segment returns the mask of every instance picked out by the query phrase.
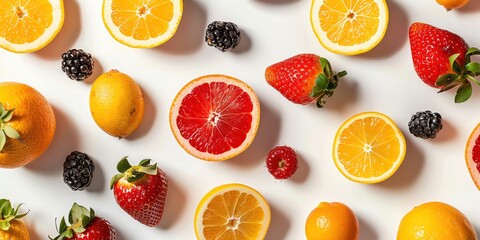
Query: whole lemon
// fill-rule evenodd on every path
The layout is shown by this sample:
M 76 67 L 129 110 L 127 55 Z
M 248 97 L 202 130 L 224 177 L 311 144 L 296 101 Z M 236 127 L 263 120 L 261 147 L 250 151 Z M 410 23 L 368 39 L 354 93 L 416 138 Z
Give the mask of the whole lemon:
M 464 214 L 455 208 L 447 204 L 439 202 L 428 202 L 416 207 L 404 216 L 400 224 L 397 236 L 397 240 L 461 240 L 478 240 L 474 229 Z
M 305 227 L 306 236 L 307 240 L 318 240 L 322 239 L 335 240 L 357 240 L 359 235 L 359 227 L 358 221 L 353 211 L 349 207 L 344 204 L 336 202 L 329 203 L 325 202 L 321 202 L 308 216 Z
M 128 136 L 137 129 L 143 119 L 144 111 L 144 101 L 140 87 L 136 84 L 134 80 L 127 75 L 122 73 L 117 70 L 111 70 L 103 74 L 96 79 L 92 86 L 90 94 L 90 108 L 93 119 L 100 128 L 107 133 L 113 136 L 121 138 Z
M 437 3 L 444 7 L 445 7 L 445 9 L 449 11 L 449 10 L 456 9 L 462 7 L 468 3 L 470 1 L 468 0 L 436 0 Z

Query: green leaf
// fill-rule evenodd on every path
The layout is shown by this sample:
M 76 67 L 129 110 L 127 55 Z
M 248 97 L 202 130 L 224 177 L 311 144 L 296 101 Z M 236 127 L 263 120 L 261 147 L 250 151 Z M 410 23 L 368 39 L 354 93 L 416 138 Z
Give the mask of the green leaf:
M 19 134 L 14 128 L 9 125 L 6 125 L 5 123 L 3 130 L 8 137 L 14 139 L 18 139 L 16 140 L 20 139 L 20 135 Z
M 329 62 L 326 58 L 320 58 L 320 62 L 322 67 L 322 69 L 326 76 L 331 76 L 331 72 L 332 70 L 331 66 Z
M 443 86 L 451 83 L 457 79 L 458 79 L 459 75 L 454 73 L 448 73 L 440 76 L 435 83 L 436 86 Z
M 139 164 L 141 166 L 146 166 L 150 164 L 151 160 L 152 159 L 144 159 L 140 161 Z
M 69 216 L 69 222 L 70 224 L 74 224 L 79 222 L 82 221 L 84 215 L 85 216 L 89 216 L 89 210 L 88 210 L 84 207 L 75 203 L 74 203 L 70 211 Z
M 347 75 L 347 71 L 342 71 L 336 74 L 338 78 L 341 78 Z
M 457 89 L 457 93 L 455 97 L 455 103 L 461 103 L 466 101 L 471 97 L 472 93 L 472 87 L 470 83 L 471 82 L 467 82 L 461 86 Z
M 141 167 L 138 171 L 142 173 L 145 173 L 149 175 L 156 175 L 157 173 L 157 164 L 154 164 L 154 165 L 146 167 Z
M 95 216 L 95 212 L 91 207 L 90 210 L 89 215 L 90 219 L 93 219 Z
M 91 219 L 89 216 L 83 216 L 82 221 L 82 227 L 85 228 L 86 228 L 89 223 L 90 223 Z
M 13 109 L 3 112 L 0 117 L 1 119 L 4 123 L 10 121 L 13 115 L 13 113 L 15 109 Z
M 67 229 L 67 225 L 64 217 L 61 218 L 63 219 L 61 219 L 59 227 L 58 232 L 61 233 L 65 232 Z
M 467 52 L 466 54 L 467 56 L 476 55 L 480 54 L 480 50 L 474 47 L 470 47 Z
M 5 231 L 9 230 L 10 226 L 10 222 L 6 221 L 0 221 L 0 229 L 4 231 Z
M 319 74 L 316 79 L 316 81 L 315 86 L 322 91 L 323 91 L 327 88 L 329 81 L 329 80 L 325 74 Z
M 73 229 L 68 229 L 65 233 L 65 237 L 68 238 L 73 238 L 74 234 L 72 230 Z M 63 239 L 62 237 L 61 239 Z
M 465 66 L 465 69 L 470 72 L 476 73 L 480 71 L 480 64 L 476 62 L 471 62 L 469 63 Z
M 314 86 L 311 93 L 310 92 L 310 97 L 313 98 L 317 97 L 323 94 L 324 91 L 319 88 L 316 86 Z
M 126 179 L 129 183 L 132 183 L 140 179 L 145 176 L 145 173 L 139 172 L 135 172 L 132 176 Z
M 459 74 L 461 73 L 461 69 L 457 62 L 456 61 L 456 60 L 459 56 L 460 54 L 458 53 L 456 54 L 454 54 L 449 57 L 449 62 L 451 67 L 453 71 Z
M 111 180 L 110 183 L 110 189 L 113 189 L 114 186 L 117 181 L 125 176 L 125 174 L 124 173 L 120 173 L 115 175 L 114 175 Z
M 129 162 L 127 158 L 129 157 L 126 156 L 122 158 L 117 165 L 117 169 L 120 173 L 124 173 L 125 172 L 132 167 Z
M 0 115 L 2 115 L 6 110 L 3 104 L 0 102 Z
M 6 142 L 6 138 L 7 138 L 4 132 L 5 131 L 0 130 L 0 153 L 3 148 Z

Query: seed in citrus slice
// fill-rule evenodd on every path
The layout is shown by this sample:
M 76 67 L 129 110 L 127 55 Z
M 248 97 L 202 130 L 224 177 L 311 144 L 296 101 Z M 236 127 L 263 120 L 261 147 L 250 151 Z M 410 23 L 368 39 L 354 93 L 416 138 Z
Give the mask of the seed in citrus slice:
M 404 136 L 400 130 L 391 119 L 382 113 L 374 112 L 365 112 L 356 115 L 350 118 L 340 126 L 336 134 L 333 147 L 333 158 L 336 166 L 343 175 L 354 182 L 365 183 L 377 183 L 385 180 L 394 174 L 403 161 L 406 151 L 406 145 Z
M 169 40 L 175 34 L 181 19 L 183 11 L 183 0 L 151 0 L 147 1 L 139 0 L 104 0 L 103 3 L 102 15 L 104 24 L 111 35 L 115 39 L 119 42 L 128 46 L 138 48 L 150 48 L 155 47 Z
M 311 6 L 310 19 L 312 27 L 316 36 L 322 45 L 328 50 L 335 53 L 347 55 L 353 55 L 363 53 L 368 51 L 375 47 L 384 37 L 388 23 L 388 9 L 385 0 L 313 0 Z
M 214 240 L 218 239 L 229 240 L 263 240 L 269 228 L 271 217 L 271 212 L 268 204 L 261 194 L 254 189 L 248 186 L 240 184 L 225 184 L 217 187 L 213 189 L 204 196 L 196 209 L 194 223 L 197 239 L 202 240 Z
M 472 179 L 479 190 L 480 190 L 480 124 L 478 124 L 472 132 L 469 137 L 466 145 L 465 154 L 466 163 Z
M 177 141 L 189 154 L 200 159 L 211 161 L 219 161 L 229 159 L 239 154 L 249 147 L 255 136 L 259 125 L 260 117 L 260 107 L 258 99 L 252 88 L 243 82 L 235 78 L 223 75 L 208 75 L 195 79 L 182 88 L 173 101 L 170 111 L 170 123 L 171 129 Z
M 63 0 L 0 0 L 0 47 L 12 52 L 19 53 L 34 52 L 44 47 L 53 40 L 63 26 L 64 18 L 64 11 Z

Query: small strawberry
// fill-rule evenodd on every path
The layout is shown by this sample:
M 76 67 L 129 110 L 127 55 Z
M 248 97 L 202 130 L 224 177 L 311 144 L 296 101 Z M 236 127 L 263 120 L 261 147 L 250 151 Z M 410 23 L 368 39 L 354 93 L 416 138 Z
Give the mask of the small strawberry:
M 269 152 L 266 161 L 267 167 L 269 172 L 273 175 L 275 179 L 288 179 L 294 174 L 297 169 L 298 165 L 296 153 L 291 147 L 287 146 L 277 146 Z
M 102 218 L 96 216 L 94 210 L 90 208 L 89 210 L 86 208 L 75 203 L 74 203 L 69 213 L 68 220 L 70 225 L 67 224 L 63 216 L 60 222 L 60 226 L 56 229 L 60 235 L 59 235 L 54 238 L 49 237 L 49 239 L 54 240 L 65 240 L 63 239 L 72 240 L 116 240 L 117 237 L 115 229 L 111 227 L 110 223 Z
M 285 97 L 293 103 L 306 105 L 316 101 L 317 107 L 322 108 L 325 103 L 324 96 L 332 96 L 340 78 L 346 75 L 347 71 L 342 71 L 337 74 L 333 72 L 329 61 L 314 54 L 300 54 L 270 66 L 266 69 L 265 76 L 268 83 Z
M 471 55 L 480 54 L 480 50 L 474 48 L 470 48 L 463 38 L 449 31 L 437 28 L 427 24 L 416 22 L 411 25 L 409 31 L 409 37 L 412 57 L 415 69 L 419 77 L 428 85 L 432 87 L 441 88 L 439 92 L 443 92 L 458 86 L 455 102 L 458 103 L 463 102 L 469 99 L 472 93 L 472 89 L 470 80 L 480 84 L 475 78 L 480 72 L 480 64 L 475 62 L 471 62 Z
M 135 219 L 143 224 L 151 227 L 159 225 L 163 214 L 165 200 L 168 187 L 167 175 L 162 170 L 157 167 L 158 164 L 150 165 L 150 159 L 144 159 L 136 166 L 131 166 L 126 156 L 117 164 L 117 169 L 120 173 L 115 175 L 111 181 L 110 186 L 113 190 L 116 201 L 121 208 Z
M 3 240 L 3 239 L 8 240 L 12 239 L 21 240 L 25 240 L 30 239 L 28 230 L 24 223 L 19 219 L 27 215 L 28 212 L 23 214 L 18 214 L 18 210 L 22 204 L 19 204 L 16 208 L 12 206 L 11 202 L 6 199 L 0 199 L 0 239 Z

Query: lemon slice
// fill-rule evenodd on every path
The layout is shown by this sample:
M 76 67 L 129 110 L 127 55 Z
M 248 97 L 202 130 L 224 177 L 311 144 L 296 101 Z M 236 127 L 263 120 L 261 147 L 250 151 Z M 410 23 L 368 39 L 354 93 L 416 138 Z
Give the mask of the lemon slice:
M 271 218 L 271 212 L 268 204 L 261 194 L 252 188 L 241 184 L 227 184 L 216 187 L 206 194 L 200 202 L 196 210 L 194 222 L 197 239 L 202 240 L 214 240 L 218 239 L 229 240 L 263 240 L 268 230 Z
M 368 51 L 375 47 L 384 37 L 388 23 L 388 9 L 385 0 L 313 0 L 311 7 L 310 18 L 312 27 L 316 36 L 322 45 L 328 50 L 335 53 L 347 55 L 353 55 L 363 53 Z
M 406 145 L 404 136 L 400 130 L 391 119 L 382 113 L 372 112 L 365 112 L 356 115 L 348 119 L 338 130 L 334 140 L 333 153 L 333 158 L 336 166 L 343 175 L 354 182 L 365 183 L 377 183 L 385 180 L 394 174 L 403 161 L 406 151 Z
M 183 4 L 182 0 L 151 0 L 147 1 L 139 0 L 104 0 L 102 12 L 103 21 L 107 29 L 114 39 L 127 46 L 139 48 L 150 48 L 155 47 L 169 40 L 175 34 L 181 19 L 183 11 Z
M 53 40 L 63 26 L 64 18 L 64 11 L 63 0 L 0 0 L 0 47 L 12 52 L 19 53 L 34 52 L 44 47 Z

